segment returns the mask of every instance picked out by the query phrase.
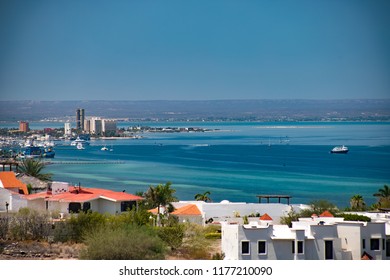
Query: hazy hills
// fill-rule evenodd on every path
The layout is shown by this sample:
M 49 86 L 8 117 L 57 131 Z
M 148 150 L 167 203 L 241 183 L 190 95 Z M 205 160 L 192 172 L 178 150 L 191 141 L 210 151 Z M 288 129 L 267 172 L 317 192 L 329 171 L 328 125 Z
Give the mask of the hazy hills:
M 270 121 L 283 120 L 361 120 L 390 120 L 390 99 L 366 99 L 362 100 L 220 100 L 198 101 L 0 101 L 0 121 L 13 121 L 26 120 L 31 121 L 45 119 L 74 117 L 77 108 L 84 108 L 86 117 L 95 116 L 110 118 L 148 119 L 171 120 L 260 120 Z

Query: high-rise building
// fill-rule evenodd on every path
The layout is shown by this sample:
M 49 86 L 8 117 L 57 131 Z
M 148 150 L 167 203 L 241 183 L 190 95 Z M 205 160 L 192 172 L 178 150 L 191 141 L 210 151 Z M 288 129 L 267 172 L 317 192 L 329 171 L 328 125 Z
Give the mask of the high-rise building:
M 79 130 L 83 130 L 84 128 L 85 114 L 85 110 L 80 108 L 76 110 L 76 129 Z
M 89 133 L 90 131 L 90 125 L 91 121 L 87 119 L 86 119 L 84 123 L 84 131 Z
M 67 122 L 64 124 L 64 134 L 68 136 L 71 135 L 71 123 Z
M 99 118 L 93 117 L 95 118 L 91 118 L 90 123 L 90 133 L 94 134 L 99 135 L 102 133 L 102 120 Z
M 116 120 L 104 119 L 102 121 L 102 132 L 106 134 L 109 133 L 115 133 L 117 128 L 117 125 Z
M 19 126 L 19 130 L 23 132 L 28 132 L 29 130 L 29 123 L 24 121 L 20 121 Z

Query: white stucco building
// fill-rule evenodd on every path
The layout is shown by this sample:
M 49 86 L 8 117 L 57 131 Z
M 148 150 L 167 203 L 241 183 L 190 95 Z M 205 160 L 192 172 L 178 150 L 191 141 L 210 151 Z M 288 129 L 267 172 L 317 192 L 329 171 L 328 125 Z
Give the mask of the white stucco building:
M 372 222 L 348 222 L 343 220 L 343 218 L 337 218 L 329 217 L 321 217 L 305 218 L 293 223 L 291 229 L 286 225 L 277 225 L 270 221 L 252 221 L 247 225 L 231 224 L 227 222 L 222 222 L 222 250 L 225 255 L 225 259 L 232 260 L 322 260 L 328 259 L 343 260 L 354 260 L 363 258 L 367 258 L 379 260 L 390 259 L 390 253 L 387 247 L 390 239 L 390 233 L 386 233 L 386 225 L 390 220 L 386 221 Z

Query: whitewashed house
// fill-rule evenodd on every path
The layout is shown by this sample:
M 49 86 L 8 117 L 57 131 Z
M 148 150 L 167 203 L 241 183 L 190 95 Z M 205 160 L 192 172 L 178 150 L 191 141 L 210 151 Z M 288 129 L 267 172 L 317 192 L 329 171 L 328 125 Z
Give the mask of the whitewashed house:
M 97 188 L 89 188 L 78 186 L 69 186 L 68 183 L 58 182 L 53 182 L 49 191 L 24 196 L 27 201 L 27 207 L 33 208 L 39 210 L 57 211 L 61 213 L 76 213 L 80 211 L 85 211 L 89 210 L 101 213 L 107 213 L 114 214 L 126 211 L 137 205 L 137 201 L 142 200 L 143 198 L 132 194 Z
M 225 259 L 234 260 L 258 260 L 262 259 L 275 260 L 325 260 L 329 259 L 342 260 L 347 260 L 367 258 L 381 260 L 386 259 L 390 259 L 389 250 L 386 250 L 386 243 L 390 236 L 386 236 L 386 227 L 384 222 L 347 222 L 340 218 L 336 218 L 326 215 L 324 216 L 301 219 L 297 222 L 293 222 L 291 229 L 286 225 L 276 225 L 262 221 L 252 222 L 247 225 L 240 225 L 236 224 L 222 223 L 222 250 L 225 255 Z
M 27 185 L 17 179 L 15 173 L 12 171 L 4 171 L 0 173 L 0 212 L 11 211 L 18 211 L 22 207 L 26 207 L 27 203 L 24 197 L 28 192 Z

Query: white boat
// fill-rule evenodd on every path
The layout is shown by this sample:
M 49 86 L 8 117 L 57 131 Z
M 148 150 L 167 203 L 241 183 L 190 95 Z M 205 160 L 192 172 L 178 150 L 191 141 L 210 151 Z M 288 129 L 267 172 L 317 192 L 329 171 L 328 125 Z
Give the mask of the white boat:
M 77 146 L 80 142 L 83 146 L 88 145 L 89 145 L 89 142 L 83 139 L 81 139 L 78 137 L 73 141 L 72 141 L 70 145 L 73 146 Z
M 100 149 L 103 151 L 107 151 L 109 149 L 105 146 Z
M 341 146 L 337 146 L 333 148 L 330 152 L 333 153 L 344 153 L 342 154 L 348 153 L 349 150 L 348 147 L 347 147 L 343 145 Z

